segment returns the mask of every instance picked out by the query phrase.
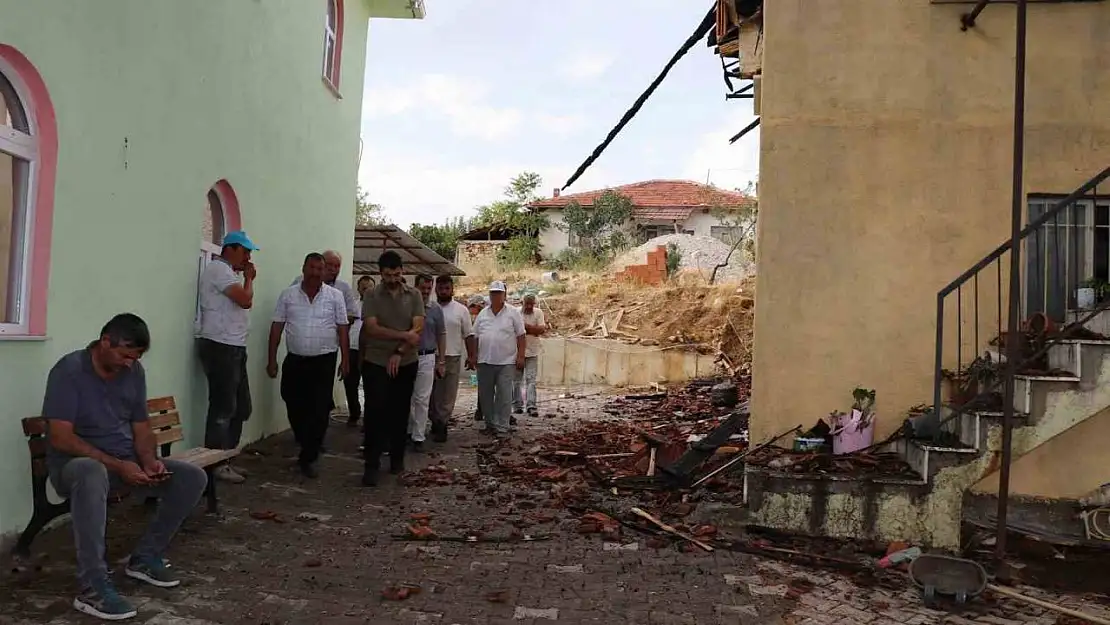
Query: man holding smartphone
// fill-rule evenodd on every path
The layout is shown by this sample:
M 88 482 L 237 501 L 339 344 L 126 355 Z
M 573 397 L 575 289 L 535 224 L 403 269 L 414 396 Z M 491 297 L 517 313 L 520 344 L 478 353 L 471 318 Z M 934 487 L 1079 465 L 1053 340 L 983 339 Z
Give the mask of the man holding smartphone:
M 134 493 L 157 498 L 159 503 L 154 519 L 132 553 L 125 570 L 125 575 L 163 589 L 178 586 L 181 580 L 164 564 L 164 553 L 181 524 L 198 503 L 208 482 L 204 470 L 186 462 L 157 458 L 156 439 L 148 419 L 145 373 L 139 361 L 150 346 L 150 333 L 143 319 L 130 313 L 115 316 L 102 329 L 98 339 L 84 348 L 62 357 L 49 373 L 42 409 L 48 428 L 48 474 L 57 493 L 69 497 L 81 592 L 72 602 L 77 611 L 111 621 L 135 616 L 135 606 L 119 595 L 110 579 L 105 561 L 105 537 L 108 495 L 115 485 L 131 487 Z

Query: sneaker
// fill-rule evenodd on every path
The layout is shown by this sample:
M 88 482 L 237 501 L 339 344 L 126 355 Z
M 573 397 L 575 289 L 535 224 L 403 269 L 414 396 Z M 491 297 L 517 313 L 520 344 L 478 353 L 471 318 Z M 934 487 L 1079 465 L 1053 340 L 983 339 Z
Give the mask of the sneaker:
M 225 464 L 217 468 L 213 471 L 213 475 L 219 480 L 235 484 L 242 484 L 246 479 L 244 476 L 234 471 L 230 466 Z
M 510 425 L 513 426 L 517 425 L 517 418 L 514 416 L 510 416 Z
M 529 408 L 527 411 L 527 415 L 530 417 L 538 417 L 538 410 L 535 408 Z
M 94 584 L 76 597 L 73 602 L 73 607 L 78 611 L 105 620 L 121 620 L 131 618 L 137 615 L 137 611 L 132 604 L 120 595 L 108 579 Z
M 171 588 L 180 585 L 180 579 L 166 565 L 162 558 L 132 558 L 125 569 L 125 575 L 160 588 Z
M 413 452 L 418 453 L 424 453 L 425 449 L 424 448 L 424 441 L 417 441 L 413 440 L 411 443 L 411 448 Z
M 435 424 L 432 429 L 432 437 L 435 442 L 440 443 L 448 442 L 448 428 L 446 424 Z
M 520 407 L 514 407 L 513 412 L 515 414 L 523 414 L 523 409 Z
M 299 463 L 299 467 L 302 474 L 309 479 L 315 479 L 319 477 L 319 472 L 315 464 L 316 463 L 310 463 L 305 462 Z
M 363 476 L 361 482 L 364 487 L 375 487 L 378 483 L 378 471 L 375 469 L 369 468 L 364 470 Z
M 473 415 L 473 420 L 476 421 L 480 421 L 484 420 L 482 415 L 479 411 L 475 411 Z

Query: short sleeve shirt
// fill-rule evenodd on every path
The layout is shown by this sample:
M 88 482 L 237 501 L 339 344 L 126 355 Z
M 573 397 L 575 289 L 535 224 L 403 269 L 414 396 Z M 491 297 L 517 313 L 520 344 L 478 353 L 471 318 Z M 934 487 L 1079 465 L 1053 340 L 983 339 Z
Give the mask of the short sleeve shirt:
M 229 345 L 245 347 L 249 330 L 249 311 L 241 307 L 228 297 L 225 292 L 232 285 L 241 284 L 241 280 L 227 261 L 217 258 L 206 266 L 201 275 L 198 286 L 199 314 L 196 331 L 196 336 Z
M 442 308 L 434 301 L 430 301 L 426 307 L 424 326 L 422 332 L 420 350 L 424 352 L 429 352 L 438 349 L 438 337 L 445 334 L 445 322 Z
M 314 298 L 310 301 L 301 284 L 286 288 L 279 296 L 272 321 L 285 324 L 288 351 L 299 356 L 312 357 L 336 352 L 339 348 L 337 331 L 339 327 L 348 325 L 348 316 L 343 294 L 336 288 L 323 284 Z
M 446 331 L 445 356 L 462 356 L 464 351 L 466 338 L 472 334 L 472 319 L 468 308 L 457 301 L 453 300 L 446 304 L 440 304 L 444 318 Z
M 104 379 L 94 370 L 90 349 L 83 349 L 66 355 L 57 362 L 49 373 L 44 397 L 42 415 L 49 421 L 65 421 L 73 424 L 75 434 L 87 443 L 108 455 L 125 460 L 133 460 L 137 457 L 131 424 L 148 420 L 145 373 L 141 363 L 135 362 L 130 369 L 125 369 L 111 379 Z M 67 455 L 49 447 L 48 458 L 53 467 L 59 467 L 71 458 Z
M 526 333 L 520 311 L 506 304 L 496 315 L 490 307 L 484 308 L 478 315 L 474 324 L 474 332 L 478 342 L 478 360 L 479 364 L 500 365 L 515 365 L 517 353 L 516 339 Z
M 325 283 L 339 290 L 341 293 L 346 306 L 347 316 L 356 319 L 361 318 L 361 302 L 357 292 L 352 288 L 350 284 L 340 279 L 336 279 L 333 283 Z M 303 280 L 303 276 L 297 276 L 291 284 L 291 286 L 299 285 Z
M 414 318 L 425 316 L 425 307 L 423 298 L 418 290 L 403 283 L 396 294 L 390 293 L 384 284 L 379 284 L 374 288 L 367 291 L 363 299 L 362 317 L 365 322 L 373 318 L 380 327 L 403 332 L 412 330 Z M 369 338 L 366 342 L 366 352 L 363 357 L 367 362 L 384 367 L 388 365 L 389 358 L 394 354 L 401 342 L 394 339 Z M 401 360 L 401 366 L 417 362 L 418 358 L 417 350 L 407 350 Z

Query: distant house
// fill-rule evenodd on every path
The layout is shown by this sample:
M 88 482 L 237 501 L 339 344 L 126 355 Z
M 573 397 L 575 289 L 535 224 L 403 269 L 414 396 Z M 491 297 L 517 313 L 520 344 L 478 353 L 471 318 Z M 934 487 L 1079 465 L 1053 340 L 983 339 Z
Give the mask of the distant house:
M 637 238 L 641 241 L 666 234 L 679 233 L 713 237 L 730 242 L 736 233 L 736 224 L 723 223 L 718 215 L 722 212 L 739 211 L 754 206 L 756 199 L 743 193 L 728 191 L 697 182 L 680 180 L 651 180 L 616 187 L 553 197 L 534 202 L 527 208 L 547 213 L 550 225 L 540 233 L 541 253 L 547 258 L 575 245 L 569 233 L 560 228 L 563 223 L 563 209 L 573 201 L 588 209 L 605 191 L 613 191 L 628 197 L 634 206 L 632 225 Z

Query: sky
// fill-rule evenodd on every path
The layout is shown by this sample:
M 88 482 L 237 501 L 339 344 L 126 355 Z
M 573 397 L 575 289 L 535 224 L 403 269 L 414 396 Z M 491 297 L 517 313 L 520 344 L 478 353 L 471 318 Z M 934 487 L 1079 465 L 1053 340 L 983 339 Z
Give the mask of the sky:
M 502 191 L 513 175 L 533 170 L 543 177 L 540 195 L 546 197 L 563 184 L 615 124 L 697 26 L 711 6 L 711 0 L 426 0 L 427 16 L 424 20 L 372 20 L 370 24 L 361 133 L 363 144 L 358 183 L 397 225 L 442 223 L 449 218 L 474 216 L 476 207 L 502 198 Z M 758 129 L 731 146 L 727 140 L 754 119 L 751 100 L 727 100 L 720 59 L 701 41 L 675 66 L 647 103 L 590 169 L 563 194 L 573 193 L 658 178 L 706 181 L 724 188 L 742 188 L 758 176 Z

